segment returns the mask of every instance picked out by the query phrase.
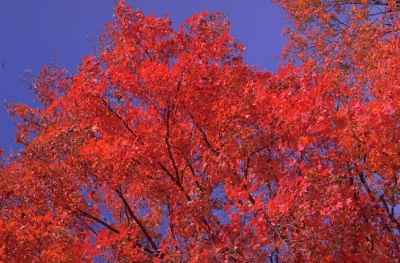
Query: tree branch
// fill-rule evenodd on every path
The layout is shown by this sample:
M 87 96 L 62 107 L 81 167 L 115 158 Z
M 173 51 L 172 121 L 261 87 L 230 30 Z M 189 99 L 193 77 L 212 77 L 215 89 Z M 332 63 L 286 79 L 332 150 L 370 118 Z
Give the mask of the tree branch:
M 133 130 L 130 127 L 126 121 L 106 102 L 104 98 L 101 98 L 101 104 L 107 108 L 115 117 L 121 121 L 124 126 L 129 132 L 132 135 L 136 138 L 137 137 Z
M 158 248 L 144 225 L 140 220 L 134 213 L 127 201 L 124 197 L 122 192 L 120 189 L 116 189 L 116 192 L 123 202 L 129 214 L 133 219 L 139 227 L 152 247 L 155 251 L 158 251 Z
M 166 121 L 167 131 L 166 135 L 165 140 L 167 147 L 168 154 L 171 161 L 176 175 L 176 179 L 179 184 L 181 184 L 181 183 L 179 179 L 179 175 L 178 168 L 174 159 L 170 143 L 169 144 L 170 132 L 170 111 L 168 108 L 167 112 L 167 116 Z
M 77 207 L 77 211 L 82 215 L 95 221 L 99 223 L 108 229 L 117 234 L 121 233 L 120 232 L 109 224 L 102 220 L 78 208 Z
M 385 210 L 388 215 L 391 222 L 395 224 L 398 231 L 400 231 L 400 222 L 391 214 L 388 206 L 386 200 L 382 197 L 384 196 L 380 196 L 379 201 L 381 201 L 385 208 Z M 371 200 L 375 202 L 376 200 L 375 196 L 373 196 L 373 194 L 368 184 L 365 179 L 364 174 L 361 172 L 359 172 L 359 177 L 362 184 L 366 190 L 371 199 Z

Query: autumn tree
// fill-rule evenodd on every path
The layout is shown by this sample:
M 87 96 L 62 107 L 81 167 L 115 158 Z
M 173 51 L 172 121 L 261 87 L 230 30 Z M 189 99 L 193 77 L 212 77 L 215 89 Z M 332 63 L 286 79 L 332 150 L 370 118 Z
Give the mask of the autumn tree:
M 291 59 L 300 59 L 303 63 L 314 64 L 318 64 L 326 67 L 346 69 L 353 69 L 371 59 L 374 51 L 373 42 L 378 39 L 380 40 L 391 34 L 399 34 L 398 26 L 400 2 L 395 0 L 334 0 L 336 1 L 326 0 L 307 1 L 301 0 L 274 0 L 283 7 L 292 23 L 292 27 L 285 30 L 289 39 L 289 43 L 283 53 L 283 57 Z
M 398 58 L 400 50 L 399 41 L 400 24 L 399 1 L 318 1 L 276 0 L 282 6 L 294 26 L 286 32 L 290 39 L 282 56 L 292 62 L 300 62 L 306 73 L 311 74 L 322 73 L 329 76 L 335 87 L 330 88 L 330 96 L 334 97 L 333 114 L 326 116 L 334 129 L 329 132 L 336 142 L 333 146 L 339 150 L 333 159 L 331 156 L 328 160 L 339 159 L 341 164 L 334 165 L 347 171 L 347 177 L 355 188 L 353 200 L 357 200 L 359 191 L 367 194 L 369 203 L 373 206 L 371 213 L 387 211 L 380 216 L 387 219 L 385 228 L 396 236 L 399 232 L 399 189 L 398 185 L 400 164 L 399 127 L 400 114 L 399 107 L 399 78 L 400 62 Z M 376 249 L 374 239 L 369 234 L 363 237 L 370 240 L 371 249 Z M 356 261 L 366 261 L 367 259 L 357 255 L 352 255 Z M 369 259 L 380 261 L 392 261 L 373 256 Z M 398 236 L 394 250 L 398 254 Z M 367 215 L 362 215 L 365 221 L 370 220 Z
M 22 151 L 3 162 L 0 175 L 0 259 L 7 262 L 69 262 L 94 260 L 124 262 L 204 262 L 361 261 L 393 262 L 399 259 L 400 226 L 398 209 L 399 199 L 398 185 L 400 150 L 399 143 L 400 77 L 394 73 L 400 66 L 400 44 L 395 35 L 387 35 L 384 41 L 376 41 L 376 56 L 386 56 L 371 74 L 369 90 L 362 86 L 349 89 L 349 82 L 338 82 L 338 72 L 313 70 L 309 65 L 297 68 L 287 65 L 274 74 L 255 70 L 242 62 L 243 47 L 231 39 L 228 23 L 221 14 L 202 13 L 192 17 L 178 30 L 173 30 L 170 19 L 144 16 L 142 12 L 124 5 L 123 1 L 116 6 L 115 21 L 107 25 L 96 54 L 84 58 L 76 74 L 69 74 L 61 68 L 43 67 L 33 88 L 42 106 L 35 108 L 19 104 L 9 106 L 17 125 L 16 141 L 24 146 Z

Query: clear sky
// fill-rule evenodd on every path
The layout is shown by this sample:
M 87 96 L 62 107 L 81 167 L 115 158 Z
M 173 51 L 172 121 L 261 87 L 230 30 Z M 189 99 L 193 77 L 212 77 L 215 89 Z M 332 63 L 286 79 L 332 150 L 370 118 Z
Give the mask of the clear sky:
M 34 98 L 31 92 L 27 81 L 23 81 L 23 77 L 33 74 L 35 76 L 43 65 L 55 63 L 74 73 L 83 55 L 91 53 L 97 41 L 97 36 L 103 32 L 105 22 L 112 20 L 114 0 L 0 0 L 0 146 L 7 151 L 15 147 L 13 136 L 14 127 L 6 112 L 5 104 L 9 103 L 20 102 L 32 104 Z M 251 65 L 257 65 L 261 68 L 271 71 L 275 71 L 279 63 L 278 58 L 285 41 L 281 34 L 282 29 L 287 26 L 283 11 L 275 4 L 268 0 L 145 0 L 139 1 L 127 0 L 128 5 L 142 9 L 147 14 L 153 13 L 158 16 L 168 15 L 176 26 L 180 24 L 190 16 L 203 10 L 224 12 L 231 23 L 233 37 L 246 46 L 245 61 Z

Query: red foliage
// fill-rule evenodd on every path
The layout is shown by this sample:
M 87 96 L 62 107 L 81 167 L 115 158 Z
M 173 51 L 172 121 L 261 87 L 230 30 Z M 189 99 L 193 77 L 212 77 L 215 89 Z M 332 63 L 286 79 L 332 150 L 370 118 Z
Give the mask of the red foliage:
M 393 262 L 400 258 L 399 188 L 398 184 L 400 157 L 400 42 L 395 33 L 373 41 L 377 67 L 363 69 L 368 83 L 341 81 L 344 73 L 340 68 L 317 71 L 307 65 L 302 68 L 286 66 L 274 74 L 254 70 L 242 62 L 242 47 L 230 38 L 228 23 L 220 14 L 203 13 L 190 19 L 176 32 L 167 18 L 144 17 L 143 13 L 120 4 L 116 8 L 116 22 L 107 24 L 97 56 L 84 57 L 77 74 L 68 75 L 60 69 L 44 68 L 34 87 L 43 108 L 32 108 L 22 105 L 12 105 L 9 110 L 18 120 L 17 140 L 25 146 L 21 153 L 3 166 L 0 175 L 0 260 L 7 262 L 50 262 L 91 261 L 95 258 L 120 262 L 255 262 L 306 261 L 319 262 L 364 261 Z

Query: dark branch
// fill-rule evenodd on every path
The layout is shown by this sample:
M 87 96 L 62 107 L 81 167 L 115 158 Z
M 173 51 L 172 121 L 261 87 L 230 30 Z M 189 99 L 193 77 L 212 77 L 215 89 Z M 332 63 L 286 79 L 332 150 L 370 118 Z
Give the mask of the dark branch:
M 167 146 L 168 154 L 173 166 L 176 175 L 176 179 L 180 184 L 179 179 L 179 175 L 178 168 L 174 159 L 170 143 L 169 144 L 170 132 L 170 111 L 168 108 L 167 113 L 166 121 L 167 131 L 166 135 L 165 140 Z
M 124 126 L 129 132 L 129 133 L 135 137 L 137 137 L 133 130 L 130 127 L 126 121 L 106 102 L 104 98 L 101 99 L 101 104 L 107 108 L 115 117 L 121 121 Z
M 118 195 L 121 199 L 129 214 L 133 219 L 139 227 L 152 247 L 155 251 L 158 251 L 158 248 L 144 225 L 141 221 L 134 213 L 127 201 L 124 197 L 122 192 L 120 189 L 116 189 L 116 191 Z
M 120 232 L 109 224 L 102 220 L 78 208 L 77 210 L 81 215 L 91 219 L 102 225 L 113 232 L 117 234 L 121 233 Z
M 386 200 L 382 197 L 384 196 L 380 196 L 379 201 L 381 201 L 385 208 L 385 210 L 387 213 L 391 222 L 395 224 L 398 231 L 400 231 L 400 223 L 391 213 L 388 206 Z M 362 184 L 363 185 L 372 201 L 375 202 L 376 200 L 375 196 L 373 194 L 368 184 L 365 179 L 364 175 L 361 171 L 359 174 L 359 177 Z

